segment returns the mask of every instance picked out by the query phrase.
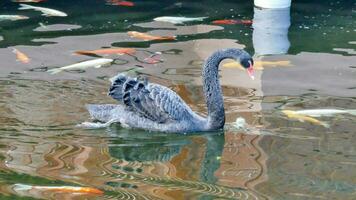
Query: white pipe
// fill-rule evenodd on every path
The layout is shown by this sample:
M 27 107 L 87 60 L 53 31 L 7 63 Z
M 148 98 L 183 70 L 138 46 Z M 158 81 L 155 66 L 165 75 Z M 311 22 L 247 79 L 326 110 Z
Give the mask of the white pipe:
M 291 6 L 291 0 L 254 0 L 254 1 L 255 6 L 262 8 L 286 8 Z

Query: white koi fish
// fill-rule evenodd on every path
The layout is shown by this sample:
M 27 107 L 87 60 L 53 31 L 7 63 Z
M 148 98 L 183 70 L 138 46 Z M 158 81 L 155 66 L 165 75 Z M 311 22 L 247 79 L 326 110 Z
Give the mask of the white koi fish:
M 111 64 L 109 63 L 113 62 L 113 59 L 99 58 L 100 59 L 95 59 L 81 62 L 74 64 L 58 68 L 48 70 L 49 73 L 54 74 L 61 72 L 65 70 L 76 70 L 80 69 L 83 70 L 90 67 L 99 68 L 106 65 Z
M 0 15 L 0 21 L 10 20 L 13 21 L 20 20 L 29 19 L 29 17 L 22 15 Z
M 51 16 L 66 17 L 67 15 L 66 13 L 53 9 L 43 7 L 33 6 L 25 4 L 20 4 L 21 7 L 17 9 L 22 10 L 24 10 L 31 9 L 42 12 L 43 14 L 41 15 L 46 16 Z
M 206 18 L 208 17 L 198 17 L 194 18 L 184 17 L 175 17 L 165 16 L 161 16 L 163 17 L 158 17 L 153 19 L 154 21 L 169 22 L 175 24 L 183 24 L 185 22 L 198 21 L 202 21 Z
M 293 111 L 297 114 L 305 115 L 313 117 L 331 116 L 339 114 L 348 114 L 355 115 L 356 117 L 356 109 L 354 110 L 348 110 L 330 109 L 311 109 L 309 110 L 305 110 Z

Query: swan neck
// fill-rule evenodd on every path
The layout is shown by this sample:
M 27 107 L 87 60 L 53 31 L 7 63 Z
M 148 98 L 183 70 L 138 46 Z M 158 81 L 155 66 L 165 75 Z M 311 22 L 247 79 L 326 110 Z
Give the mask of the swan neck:
M 238 60 L 240 55 L 242 54 L 242 50 L 236 49 L 228 49 L 222 50 L 216 52 L 209 57 L 206 61 L 204 65 L 202 77 L 203 79 L 203 87 L 207 106 L 208 114 L 207 125 L 209 130 L 214 130 L 223 128 L 225 121 L 225 115 L 223 97 L 221 86 L 219 80 L 219 76 L 218 72 L 219 70 L 219 66 L 222 60 L 229 58 L 233 59 Z

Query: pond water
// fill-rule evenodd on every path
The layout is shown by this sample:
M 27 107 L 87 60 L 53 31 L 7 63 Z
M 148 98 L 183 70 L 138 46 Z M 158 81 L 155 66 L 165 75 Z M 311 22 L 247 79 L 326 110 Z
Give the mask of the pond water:
M 356 39 L 355 2 L 346 0 L 333 1 L 294 0 L 291 9 L 267 10 L 253 7 L 252 1 L 157 1 L 135 0 L 133 6 L 128 2 L 117 5 L 121 1 L 89 0 L 76 0 L 46 1 L 29 4 L 59 10 L 67 13 L 68 17 L 42 16 L 40 11 L 30 10 L 18 10 L 20 3 L 4 0 L 0 2 L 1 15 L 24 15 L 30 18 L 15 21 L 0 20 L 0 199 L 356 199 L 356 116 L 349 114 L 334 115 L 315 118 L 318 122 L 287 117 L 280 111 L 287 110 L 320 109 L 356 109 Z M 251 80 L 246 73 L 226 60 L 220 68 L 220 72 L 226 112 L 226 128 L 222 131 L 187 135 L 158 133 L 122 128 L 119 124 L 100 129 L 89 129 L 77 128 L 76 124 L 90 120 L 85 105 L 91 103 L 117 103 L 105 94 L 110 84 L 109 79 L 119 72 L 128 71 L 133 74 L 147 76 L 149 81 L 167 86 L 175 91 L 197 112 L 206 114 L 201 77 L 201 64 L 215 50 L 229 47 L 243 48 L 255 56 L 256 80 Z M 110 58 L 116 60 L 110 66 L 64 71 L 51 75 L 48 70 L 99 57 Z M 109 55 L 76 54 L 77 51 L 124 47 L 136 49 L 134 54 Z M 195 21 L 179 24 L 152 20 L 161 16 L 209 17 L 201 21 Z M 146 41 L 128 36 L 128 31 L 136 31 L 158 36 L 176 36 L 175 40 Z M 89 187 L 101 190 L 103 194 L 80 193 L 62 189 L 51 189 L 46 186 L 68 186 Z M 216 24 L 211 21 L 224 19 L 253 20 L 253 24 Z M 232 127 L 238 117 L 243 117 L 248 125 L 248 131 Z M 14 49 L 28 55 L 29 61 L 15 53 Z M 161 53 L 151 59 L 155 52 Z

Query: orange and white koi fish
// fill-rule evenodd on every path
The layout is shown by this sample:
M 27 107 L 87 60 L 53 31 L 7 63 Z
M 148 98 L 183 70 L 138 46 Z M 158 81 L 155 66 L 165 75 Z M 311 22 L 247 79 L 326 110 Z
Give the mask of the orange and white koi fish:
M 255 61 L 254 64 L 254 69 L 257 70 L 262 70 L 266 67 L 287 67 L 292 66 L 291 62 L 289 61 Z M 237 68 L 243 70 L 245 69 L 237 62 L 231 62 L 223 64 L 223 67 L 232 68 Z
M 312 117 L 305 115 L 299 114 L 295 111 L 289 110 L 284 110 L 281 112 L 288 116 L 287 117 L 292 119 L 296 119 L 302 122 L 306 122 L 305 121 L 309 122 L 313 124 L 320 125 L 325 127 L 328 128 L 330 127 L 329 124 L 326 123 Z
M 25 64 L 29 63 L 30 62 L 30 58 L 24 53 L 20 51 L 19 50 L 14 48 L 12 52 L 16 54 L 16 59 L 21 62 Z
M 135 53 L 137 51 L 133 48 L 105 48 L 103 49 L 83 51 L 77 51 L 74 53 L 79 54 L 85 55 L 90 54 L 97 54 L 108 55 L 115 54 L 122 55 L 127 54 L 131 55 Z
M 129 31 L 128 34 L 130 37 L 135 38 L 142 39 L 146 41 L 157 40 L 175 40 L 176 38 L 176 36 L 156 36 L 150 35 L 146 33 L 143 33 L 135 31 Z
M 76 193 L 91 194 L 100 195 L 104 194 L 104 192 L 98 189 L 90 187 L 85 187 L 65 186 L 36 186 L 21 184 L 14 184 L 12 188 L 16 191 L 38 190 L 49 191 L 67 193 Z
M 251 25 L 253 23 L 252 20 L 236 20 L 230 19 L 227 19 L 223 20 L 216 20 L 212 21 L 213 24 L 224 25 L 231 25 L 238 24 Z

